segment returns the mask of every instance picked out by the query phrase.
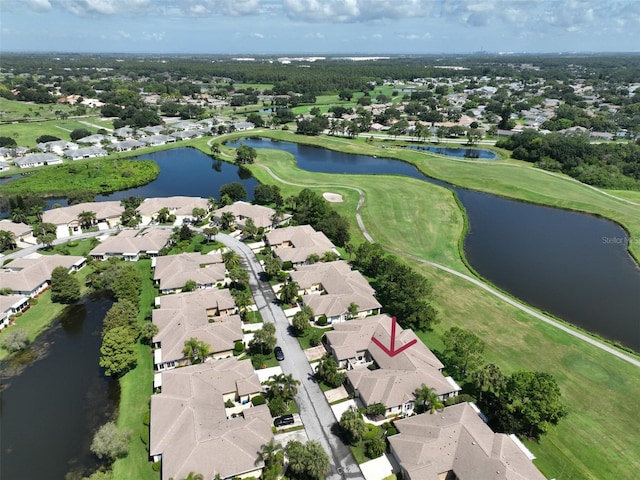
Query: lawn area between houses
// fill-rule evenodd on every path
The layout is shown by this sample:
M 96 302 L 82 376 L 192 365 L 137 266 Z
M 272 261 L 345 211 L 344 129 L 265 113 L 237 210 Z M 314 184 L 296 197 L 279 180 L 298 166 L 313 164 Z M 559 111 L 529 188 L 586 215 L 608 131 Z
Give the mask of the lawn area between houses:
M 137 366 L 120 379 L 120 399 L 118 415 L 118 426 L 120 430 L 128 429 L 131 433 L 128 455 L 124 458 L 116 461 L 113 466 L 114 479 L 121 480 L 158 480 L 160 476 L 159 472 L 153 471 L 148 452 L 149 429 L 145 422 L 150 406 L 150 399 L 153 389 L 153 359 L 150 347 L 138 343 L 136 347 L 138 357 Z M 142 260 L 135 263 L 136 267 L 142 278 L 142 289 L 140 297 L 140 311 L 138 317 L 140 324 L 150 320 L 145 319 L 150 314 L 154 300 L 158 294 L 151 279 L 151 260 Z
M 4 329 L 0 333 L 0 338 L 13 328 L 17 327 L 22 329 L 27 332 L 30 342 L 33 342 L 39 334 L 46 330 L 57 317 L 63 312 L 67 305 L 52 302 L 51 297 L 51 291 L 48 289 L 37 297 L 37 304 L 32 306 L 24 313 L 16 319 L 15 325 Z M 85 266 L 83 269 L 73 274 L 80 282 L 82 295 L 88 294 L 89 289 L 86 285 L 86 278 L 94 270 L 89 266 Z M 0 360 L 5 358 L 10 354 L 4 349 L 0 347 Z
M 445 272 L 410 261 L 413 266 L 434 282 L 434 302 L 441 312 L 442 323 L 436 326 L 434 333 L 422 335 L 425 342 L 436 351 L 443 349 L 438 336 L 453 325 L 468 328 L 487 343 L 486 362 L 496 362 L 507 374 L 519 369 L 542 370 L 554 375 L 559 384 L 570 414 L 538 442 L 525 442 L 538 458 L 535 463 L 547 477 L 562 480 L 613 478 L 632 478 L 640 468 L 640 446 L 637 441 L 637 414 L 640 395 L 640 378 L 636 367 L 535 319 L 504 303 L 483 290 Z M 364 240 L 357 228 L 354 213 L 359 193 L 348 187 L 357 187 L 365 193 L 366 199 L 361 213 L 365 226 L 376 241 L 386 247 L 450 266 L 463 273 L 471 274 L 460 257 L 459 244 L 464 224 L 464 216 L 449 190 L 408 178 L 387 176 L 334 175 L 302 171 L 296 167 L 291 155 L 277 150 L 260 150 L 256 164 L 249 167 L 260 182 L 280 185 L 284 197 L 297 193 L 302 187 L 280 183 L 265 170 L 264 165 L 284 181 L 306 186 L 319 192 L 330 191 L 343 194 L 344 203 L 331 205 L 351 220 L 352 243 L 357 244 Z M 427 174 L 465 187 L 541 204 L 589 212 L 609 218 L 623 225 L 634 238 L 640 238 L 640 209 L 599 193 L 566 177 L 551 175 L 521 162 L 476 162 L 458 161 L 406 150 L 387 148 L 383 156 L 414 162 Z M 300 137 L 288 132 L 270 131 L 263 135 L 355 153 L 382 155 L 378 142 L 369 147 L 365 142 L 329 137 Z M 631 251 L 639 258 L 640 242 L 631 242 Z M 423 223 L 417 229 L 414 220 L 418 215 Z M 636 199 L 632 191 L 628 198 Z
M 36 146 L 37 142 L 37 138 L 43 135 L 51 135 L 59 138 L 62 140 L 70 141 L 70 132 L 76 129 L 85 129 L 95 134 L 97 129 L 80 122 L 80 120 L 68 119 L 66 120 L 53 120 L 19 123 L 15 123 L 0 125 L 0 136 L 5 136 L 13 138 L 16 142 L 18 146 L 22 146 L 32 148 Z M 83 118 L 89 123 L 93 123 L 94 118 Z

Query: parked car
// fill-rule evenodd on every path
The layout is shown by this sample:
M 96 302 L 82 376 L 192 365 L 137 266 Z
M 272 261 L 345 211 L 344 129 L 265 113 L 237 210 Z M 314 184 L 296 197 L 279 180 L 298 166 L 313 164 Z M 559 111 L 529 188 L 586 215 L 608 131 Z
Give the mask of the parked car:
M 274 352 L 276 360 L 280 361 L 284 360 L 284 354 L 282 348 L 278 346 L 277 345 L 274 349 Z
M 274 426 L 279 427 L 290 425 L 294 424 L 295 420 L 292 414 L 286 414 L 279 417 L 275 418 L 274 422 Z

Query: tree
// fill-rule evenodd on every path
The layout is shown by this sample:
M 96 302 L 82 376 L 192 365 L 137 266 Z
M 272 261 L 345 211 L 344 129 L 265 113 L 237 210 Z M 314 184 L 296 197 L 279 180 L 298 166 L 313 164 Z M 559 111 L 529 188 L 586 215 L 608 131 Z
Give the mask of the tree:
M 228 276 L 231 281 L 231 288 L 247 288 L 249 283 L 249 274 L 244 268 L 240 267 L 235 267 L 228 270 Z
M 330 464 L 328 455 L 317 441 L 310 441 L 304 444 L 296 440 L 292 440 L 287 443 L 286 450 L 286 455 L 288 460 L 287 477 L 294 479 L 319 479 L 324 478 L 329 470 Z
M 243 184 L 239 182 L 232 182 L 221 186 L 220 191 L 220 196 L 228 195 L 234 202 L 240 200 L 246 199 L 247 195 L 246 190 Z
M 499 367 L 492 363 L 490 363 L 472 373 L 472 379 L 474 384 L 478 390 L 478 401 L 482 403 L 482 398 L 485 387 L 497 395 L 504 385 L 506 379 L 505 378 Z
M 296 378 L 295 380 L 291 374 L 285 374 L 281 373 L 273 376 L 264 383 L 270 388 L 266 396 L 271 400 L 277 398 L 281 398 L 289 408 L 290 403 L 294 398 L 298 391 L 297 386 L 301 383 Z
M 254 187 L 254 202 L 261 205 L 265 205 L 270 204 L 273 200 L 273 191 L 270 185 L 259 184 Z
M 308 315 L 306 315 L 302 310 L 295 313 L 292 319 L 292 325 L 295 331 L 296 335 L 301 336 L 310 328 L 310 319 Z
M 219 231 L 217 227 L 211 226 L 213 227 L 207 227 L 202 230 L 202 232 L 205 236 L 206 237 L 208 242 L 211 242 L 213 239 L 215 242 L 215 236 L 218 235 Z
M 192 280 L 187 280 L 181 290 L 183 292 L 192 292 L 196 290 L 198 285 L 196 281 Z
M 36 144 L 41 143 L 46 143 L 54 141 L 57 141 L 62 140 L 58 137 L 54 136 L 45 134 L 40 136 L 36 138 Z
M 168 207 L 162 207 L 158 212 L 156 218 L 157 222 L 161 224 L 169 223 L 171 215 L 171 213 Z
M 348 319 L 352 319 L 356 317 L 358 313 L 358 309 L 359 307 L 355 302 L 351 302 L 348 307 L 347 313 Z
M 275 346 L 277 342 L 275 335 L 275 326 L 271 323 L 264 323 L 260 329 L 254 332 L 254 336 L 249 343 L 249 347 L 255 352 L 256 351 L 263 354 L 267 351 L 271 351 Z
M 566 408 L 561 401 L 561 392 L 553 376 L 544 372 L 519 371 L 511 375 L 506 382 L 499 398 L 499 410 L 497 414 L 498 423 L 502 431 L 526 435 L 531 438 L 538 438 L 567 414 Z
M 384 440 L 380 437 L 375 437 L 365 442 L 365 454 L 368 458 L 372 459 L 377 458 L 383 455 L 386 449 L 386 444 Z
M 92 227 L 96 220 L 96 213 L 91 211 L 83 211 L 78 214 L 78 218 L 80 225 L 82 229 L 87 229 Z
M 11 211 L 11 220 L 15 223 L 25 223 L 27 220 L 27 212 L 22 208 L 18 207 L 14 207 Z
M 80 284 L 76 277 L 70 274 L 66 267 L 60 266 L 53 269 L 51 276 L 51 298 L 53 302 L 69 304 L 77 301 L 80 297 Z
M 0 230 L 0 252 L 13 249 L 17 247 L 16 239 L 14 233 L 6 230 Z
M 142 279 L 135 266 L 129 264 L 118 266 L 116 275 L 111 283 L 110 288 L 118 300 L 128 300 L 134 305 L 139 305 L 139 299 L 141 288 Z
M 76 141 L 83 138 L 88 136 L 92 134 L 91 133 L 90 131 L 84 128 L 77 128 L 73 130 L 69 133 L 71 140 Z
M 251 218 L 247 218 L 245 222 L 245 224 L 242 230 L 243 233 L 247 238 L 252 239 L 257 235 L 258 229 L 255 224 L 254 220 Z
M 194 207 L 192 211 L 192 215 L 195 219 L 197 223 L 201 222 L 205 217 L 207 213 L 205 209 L 200 207 Z
M 243 145 L 240 145 L 236 151 L 236 163 L 241 165 L 244 164 L 253 164 L 257 157 L 257 153 L 255 149 L 251 147 Z
M 331 355 L 324 355 L 316 367 L 316 372 L 315 374 L 318 379 L 331 387 L 336 388 L 344 383 L 346 376 L 344 373 L 339 371 L 337 363 Z
M 17 327 L 12 327 L 2 338 L 0 341 L 0 345 L 6 350 L 10 352 L 15 352 L 23 350 L 28 346 L 30 342 L 28 333 L 21 328 Z
M 184 342 L 183 354 L 193 363 L 199 363 L 204 362 L 205 358 L 211 353 L 210 346 L 209 344 L 194 337 L 192 337 L 188 340 Z
M 284 451 L 282 445 L 275 442 L 273 438 L 267 443 L 262 445 L 260 450 L 258 453 L 258 458 L 256 461 L 256 465 L 260 465 L 260 463 L 264 463 L 264 469 L 261 478 L 264 480 L 277 480 L 282 472 L 284 457 Z
M 283 285 L 280 291 L 280 301 L 284 304 L 292 305 L 297 301 L 298 295 L 298 290 L 299 288 L 297 282 L 289 281 Z
M 141 343 L 146 345 L 150 345 L 153 338 L 157 335 L 159 330 L 157 326 L 150 321 L 146 321 L 148 322 L 143 323 L 140 329 L 140 333 L 139 338 Z
M 134 227 L 138 226 L 141 222 L 142 218 L 140 214 L 136 208 L 126 207 L 122 213 L 120 218 L 120 222 L 123 226 L 130 227 Z
M 384 404 L 377 402 L 379 403 L 374 403 L 367 406 L 366 411 L 367 416 L 375 417 L 380 416 L 384 416 L 386 412 L 386 408 Z
M 277 275 L 282 268 L 282 263 L 280 259 L 271 255 L 267 255 L 264 261 L 264 270 L 267 275 L 270 279 Z
M 105 368 L 105 375 L 117 378 L 122 376 L 135 366 L 137 362 L 137 355 L 135 349 L 136 334 L 130 327 L 124 326 L 119 326 L 108 330 L 104 335 L 101 348 L 100 367 Z
M 31 215 L 35 216 L 37 222 L 42 222 L 42 217 L 44 210 L 42 206 L 40 205 L 33 205 L 30 207 L 30 211 Z
M 12 148 L 18 146 L 14 138 L 4 136 L 0 136 L 0 147 L 8 148 Z
M 241 266 L 241 258 L 236 252 L 232 250 L 228 250 L 228 251 L 222 254 L 222 259 L 228 271 Z
M 347 436 L 349 443 L 353 445 L 362 439 L 367 431 L 365 422 L 357 407 L 352 406 L 345 410 L 340 419 L 339 424 L 340 426 Z
M 94 436 L 89 449 L 100 459 L 105 459 L 109 461 L 114 461 L 118 458 L 125 457 L 128 452 L 130 435 L 130 431 L 119 431 L 114 421 L 110 421 L 100 427 Z
M 226 211 L 224 212 L 223 212 L 220 218 L 220 224 L 223 229 L 228 230 L 232 227 L 231 226 L 235 223 L 235 215 L 230 211 Z
M 454 326 L 445 332 L 443 336 L 443 342 L 445 346 L 444 352 L 445 356 L 453 368 L 457 371 L 461 378 L 466 377 L 468 371 L 476 368 L 481 364 L 485 346 L 484 342 L 474 334 L 468 330 Z
M 445 405 L 433 387 L 428 387 L 423 383 L 414 393 L 416 398 L 415 402 L 417 407 L 416 409 L 420 413 L 428 410 L 432 414 L 443 409 Z

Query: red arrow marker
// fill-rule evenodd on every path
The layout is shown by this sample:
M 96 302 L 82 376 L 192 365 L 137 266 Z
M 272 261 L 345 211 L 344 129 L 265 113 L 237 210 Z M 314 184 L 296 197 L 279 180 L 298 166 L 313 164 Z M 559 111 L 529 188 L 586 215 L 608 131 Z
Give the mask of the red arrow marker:
M 402 346 L 396 349 L 395 346 L 396 319 L 396 316 L 392 317 L 391 332 L 391 344 L 389 349 L 384 345 L 376 338 L 372 336 L 372 341 L 382 349 L 388 356 L 393 357 L 404 351 L 416 343 L 417 343 L 417 339 L 414 339 Z

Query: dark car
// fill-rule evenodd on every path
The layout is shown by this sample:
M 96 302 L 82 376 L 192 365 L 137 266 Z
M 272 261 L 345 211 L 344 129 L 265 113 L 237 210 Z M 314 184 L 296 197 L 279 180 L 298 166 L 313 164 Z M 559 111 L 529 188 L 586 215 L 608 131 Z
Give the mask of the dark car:
M 276 360 L 280 361 L 284 360 L 284 354 L 282 348 L 278 346 L 277 345 L 274 349 L 274 353 Z
M 290 425 L 294 424 L 295 420 L 292 414 L 285 414 L 285 415 L 275 418 L 274 422 L 274 426 L 279 427 Z

